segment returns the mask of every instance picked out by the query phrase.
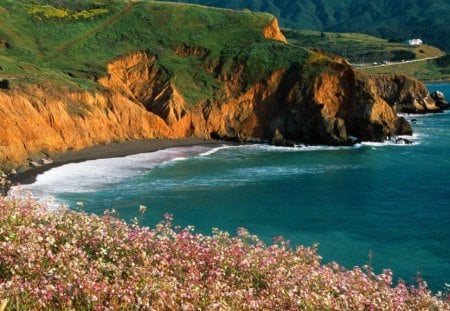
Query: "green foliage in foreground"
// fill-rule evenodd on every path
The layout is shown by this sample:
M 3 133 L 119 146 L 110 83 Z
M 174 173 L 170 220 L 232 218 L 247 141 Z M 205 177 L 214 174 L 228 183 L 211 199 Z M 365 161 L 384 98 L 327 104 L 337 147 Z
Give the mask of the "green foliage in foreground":
M 25 83 L 44 83 L 90 89 L 97 87 L 94 81 L 105 73 L 107 62 L 116 57 L 137 50 L 144 50 L 158 56 L 157 65 L 165 71 L 190 103 L 214 98 L 221 85 L 214 68 L 220 68 L 222 74 L 230 73 L 237 61 L 246 65 L 245 79 L 251 84 L 261 80 L 276 69 L 289 67 L 293 65 L 302 65 L 309 54 L 306 50 L 263 38 L 263 29 L 272 22 L 273 16 L 263 13 L 241 12 L 175 3 L 163 3 L 152 1 L 86 1 L 76 2 L 52 0 L 18 1 L 0 0 L 0 12 L 2 16 L 0 23 L 0 78 L 6 77 L 16 84 Z M 204 55 L 177 55 L 176 50 L 181 46 L 205 49 Z
M 236 238 L 214 228 L 212 235 L 206 236 L 194 232 L 193 228 L 173 228 L 170 216 L 152 229 L 139 226 L 137 219 L 132 225 L 124 223 L 109 212 L 102 217 L 66 210 L 49 211 L 45 206 L 30 199 L 0 197 L 0 308 L 3 302 L 7 304 L 7 310 L 60 310 L 65 309 L 88 310 L 177 310 L 181 309 L 218 310 L 450 310 L 449 298 L 440 292 L 434 297 L 423 282 L 413 287 L 400 282 L 393 287 L 391 271 L 387 270 L 377 275 L 369 267 L 347 270 L 335 263 L 321 264 L 315 248 L 300 246 L 292 249 L 284 240 L 278 240 L 272 245 L 266 245 L 244 229 L 239 229 Z M 142 205 L 139 212 L 144 215 L 146 208 Z

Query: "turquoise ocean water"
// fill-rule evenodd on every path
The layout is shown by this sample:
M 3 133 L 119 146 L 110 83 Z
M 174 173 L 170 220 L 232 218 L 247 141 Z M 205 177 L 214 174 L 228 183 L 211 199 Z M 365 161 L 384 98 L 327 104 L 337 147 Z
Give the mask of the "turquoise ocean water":
M 84 202 L 86 211 L 102 214 L 105 209 L 116 209 L 120 216 L 128 220 L 138 215 L 139 204 L 147 205 L 148 209 L 143 221 L 145 225 L 153 225 L 160 221 L 165 213 L 173 214 L 177 225 L 194 225 L 199 232 L 210 233 L 213 226 L 234 234 L 238 227 L 245 227 L 268 243 L 276 236 L 282 235 L 294 245 L 319 243 L 319 251 L 325 262 L 335 261 L 347 267 L 371 263 L 377 271 L 388 267 L 394 271 L 394 279 L 401 278 L 412 283 L 419 272 L 434 291 L 442 289 L 445 281 L 450 283 L 450 113 L 436 115 L 406 116 L 410 120 L 415 118 L 413 145 L 395 145 L 391 143 L 366 143 L 352 147 L 310 147 L 284 148 L 261 145 L 235 146 L 201 146 L 177 148 L 122 158 L 99 160 L 67 165 L 53 169 L 39 176 L 36 183 L 25 187 L 38 195 L 50 195 L 74 207 L 78 201 Z M 450 84 L 427 85 L 431 90 L 442 89 L 450 99 Z

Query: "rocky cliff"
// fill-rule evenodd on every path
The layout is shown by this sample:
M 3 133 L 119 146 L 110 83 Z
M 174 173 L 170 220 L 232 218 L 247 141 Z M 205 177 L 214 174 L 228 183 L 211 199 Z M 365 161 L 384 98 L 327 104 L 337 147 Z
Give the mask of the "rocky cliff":
M 383 140 L 388 136 L 396 134 L 410 134 L 411 132 L 402 118 L 398 118 L 387 102 L 379 94 L 375 82 L 365 75 L 355 71 L 347 64 L 330 61 L 316 65 L 326 68 L 325 72 L 312 76 L 304 75 L 300 68 L 285 68 L 274 71 L 269 77 L 245 90 L 246 81 L 241 78 L 245 69 L 239 64 L 233 64 L 237 71 L 231 76 L 217 74 L 217 79 L 223 83 L 223 88 L 217 92 L 226 93 L 223 101 L 206 101 L 192 107 L 188 106 L 174 84 L 169 81 L 166 73 L 155 66 L 155 57 L 139 51 L 115 60 L 108 65 L 108 75 L 100 80 L 101 84 L 116 91 L 163 119 L 175 137 L 196 136 L 248 141 L 258 140 L 271 141 L 275 134 L 287 141 L 315 144 L 351 144 L 351 136 L 364 140 Z M 221 72 L 219 63 L 214 71 Z
M 280 41 L 284 43 L 288 43 L 285 37 L 282 33 L 280 29 L 278 24 L 278 20 L 274 17 L 272 21 L 267 27 L 264 28 L 263 35 L 265 39 L 271 40 L 275 40 Z
M 380 75 L 371 75 L 370 78 L 374 81 L 380 95 L 383 99 L 391 105 L 396 112 L 407 113 L 416 113 L 439 112 L 450 107 L 449 106 L 442 93 L 437 92 L 430 94 L 423 83 L 415 79 L 410 77 L 386 74 Z
M 253 141 L 272 141 L 277 144 L 287 144 L 294 142 L 313 144 L 352 144 L 351 138 L 380 141 L 393 134 L 410 134 L 411 130 L 405 121 L 396 115 L 390 105 L 402 99 L 391 94 L 387 98 L 379 89 L 376 79 L 355 71 L 348 64 L 331 62 L 319 64 L 327 69 L 320 74 L 309 76 L 296 67 L 275 70 L 270 76 L 245 90 L 245 82 L 240 75 L 246 69 L 235 63 L 236 72 L 230 76 L 217 74 L 217 79 L 223 83 L 222 94 L 224 100 L 216 101 L 207 100 L 192 106 L 188 105 L 164 70 L 155 65 L 156 56 L 140 51 L 114 59 L 108 66 L 108 74 L 98 80 L 105 90 L 93 92 L 76 92 L 47 89 L 36 86 L 21 90 L 0 90 L 0 121 L 4 129 L 0 134 L 0 153 L 1 165 L 12 167 L 25 164 L 34 157 L 42 157 L 71 149 L 79 149 L 89 145 L 129 139 L 162 137 L 175 138 L 194 136 L 198 137 Z M 390 79 L 384 77 L 385 84 Z M 214 68 L 218 73 L 221 68 Z
M 115 91 L 109 90 L 98 92 L 63 91 L 59 90 L 42 88 L 38 86 L 20 90 L 0 90 L 0 120 L 2 127 L 0 134 L 0 166 L 4 168 L 11 168 L 23 165 L 27 166 L 29 160 L 39 159 L 57 153 L 73 149 L 78 149 L 95 144 L 145 137 L 172 137 L 172 132 L 163 120 L 154 114 L 147 112 L 141 107 Z
M 88 90 L 67 85 L 60 81 L 56 83 L 15 83 L 16 76 L 4 75 L 0 89 L 0 121 L 3 129 L 0 133 L 0 166 L 5 169 L 28 166 L 30 161 L 44 158 L 53 154 L 97 144 L 140 138 L 172 138 L 195 137 L 247 141 L 268 142 L 279 145 L 291 145 L 295 143 L 344 145 L 351 144 L 358 140 L 381 141 L 393 135 L 411 134 L 411 129 L 404 119 L 396 115 L 395 110 L 402 111 L 409 99 L 415 99 L 430 111 L 434 111 L 433 100 L 420 82 L 392 76 L 373 77 L 356 71 L 342 59 L 287 45 L 274 17 L 245 12 L 213 11 L 219 21 L 233 19 L 237 25 L 225 43 L 211 39 L 200 39 L 199 32 L 212 36 L 209 24 L 204 23 L 206 8 L 177 5 L 174 12 L 171 4 L 133 2 L 117 15 L 105 21 L 104 28 L 129 14 L 138 14 L 148 6 L 153 7 L 146 14 L 158 14 L 151 18 L 165 20 L 176 14 L 181 18 L 198 14 L 197 29 L 183 38 L 166 42 L 161 39 L 152 42 L 160 48 L 136 49 L 110 59 L 103 67 L 106 74 L 94 77 L 97 86 Z M 253 20 L 262 25 L 251 33 L 239 25 Z M 64 52 L 70 56 L 72 46 L 89 35 L 83 35 L 65 47 Z M 188 86 L 196 89 L 193 97 Z M 87 34 L 99 32 L 99 26 Z M 117 35 L 115 30 L 107 35 Z

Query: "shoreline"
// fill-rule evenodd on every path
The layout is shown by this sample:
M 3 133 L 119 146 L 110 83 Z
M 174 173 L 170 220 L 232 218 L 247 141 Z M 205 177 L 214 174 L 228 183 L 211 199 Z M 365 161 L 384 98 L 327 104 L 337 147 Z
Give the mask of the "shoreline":
M 76 151 L 68 151 L 52 157 L 52 163 L 36 167 L 32 167 L 11 177 L 10 176 L 11 186 L 24 185 L 34 183 L 38 175 L 50 169 L 71 163 L 77 163 L 92 160 L 123 157 L 143 153 L 150 153 L 169 148 L 202 145 L 212 145 L 232 144 L 233 142 L 217 140 L 197 138 L 167 139 L 155 138 L 157 139 L 141 139 L 110 143 L 101 145 L 95 145 Z
M 422 83 L 427 84 L 446 84 L 450 83 L 450 77 L 449 79 L 435 80 L 420 80 Z

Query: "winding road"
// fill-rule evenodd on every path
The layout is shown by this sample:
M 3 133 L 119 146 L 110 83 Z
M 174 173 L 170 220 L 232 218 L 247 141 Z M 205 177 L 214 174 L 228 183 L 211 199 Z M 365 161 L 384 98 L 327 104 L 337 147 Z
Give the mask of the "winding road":
M 390 66 L 401 65 L 410 63 L 426 61 L 439 58 L 444 56 L 443 54 L 442 56 L 438 56 L 423 58 L 419 59 L 409 60 L 398 62 L 389 62 L 381 64 L 372 65 L 365 65 L 359 66 L 355 64 L 351 64 L 357 69 L 362 69 L 373 68 Z

